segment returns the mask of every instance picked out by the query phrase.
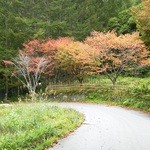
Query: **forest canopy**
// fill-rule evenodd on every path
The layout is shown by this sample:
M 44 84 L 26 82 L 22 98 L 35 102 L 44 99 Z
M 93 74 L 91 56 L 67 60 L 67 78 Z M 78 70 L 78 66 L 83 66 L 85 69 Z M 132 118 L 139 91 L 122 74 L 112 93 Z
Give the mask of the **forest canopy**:
M 77 41 L 83 41 L 89 36 L 92 31 L 106 32 L 110 30 L 115 30 L 118 34 L 122 34 L 131 33 L 137 30 L 137 26 L 136 26 L 138 18 L 130 11 L 133 6 L 136 6 L 142 2 L 139 0 L 81 0 L 83 1 L 75 0 L 44 0 L 40 1 L 34 0 L 1 0 L 0 3 L 0 53 L 0 80 L 1 84 L 0 86 L 0 90 L 6 89 L 6 80 L 9 87 L 13 87 L 17 86 L 18 82 L 13 83 L 9 82 L 12 70 L 12 66 L 8 66 L 2 61 L 9 61 L 18 55 L 19 50 L 23 48 L 23 43 L 37 39 L 40 40 L 56 39 L 60 37 L 69 37 L 73 38 Z M 139 23 L 138 26 L 139 29 Z

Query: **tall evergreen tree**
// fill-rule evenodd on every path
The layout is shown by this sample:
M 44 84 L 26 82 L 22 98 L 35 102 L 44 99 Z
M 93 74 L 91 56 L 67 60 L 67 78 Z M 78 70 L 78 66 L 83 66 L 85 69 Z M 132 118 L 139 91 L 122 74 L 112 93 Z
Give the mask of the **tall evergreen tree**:
M 109 18 L 114 17 L 121 11 L 130 7 L 134 4 L 140 0 L 78 0 L 10 0 L 0 0 L 0 61 L 0 78 L 3 79 L 5 73 L 3 72 L 6 71 L 9 77 L 11 71 L 2 65 L 2 60 L 9 60 L 13 57 L 15 57 L 18 51 L 22 46 L 25 41 L 32 39 L 43 38 L 41 39 L 50 38 L 56 38 L 60 36 L 71 36 L 75 37 L 75 39 L 79 40 L 83 40 L 93 30 L 101 31 L 105 31 L 107 27 Z

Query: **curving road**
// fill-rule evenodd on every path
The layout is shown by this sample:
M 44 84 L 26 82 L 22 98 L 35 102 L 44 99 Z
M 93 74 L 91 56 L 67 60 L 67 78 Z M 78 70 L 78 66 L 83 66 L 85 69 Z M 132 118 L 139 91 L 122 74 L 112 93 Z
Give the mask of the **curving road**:
M 91 104 L 69 103 L 61 103 L 57 104 L 54 105 L 60 105 L 58 106 L 73 108 L 82 113 L 85 115 L 85 121 L 82 126 L 78 128 L 75 132 L 69 135 L 68 137 L 61 140 L 52 148 L 48 150 L 150 150 L 150 116 L 142 113 L 131 110 L 127 110 L 119 107 L 101 105 Z

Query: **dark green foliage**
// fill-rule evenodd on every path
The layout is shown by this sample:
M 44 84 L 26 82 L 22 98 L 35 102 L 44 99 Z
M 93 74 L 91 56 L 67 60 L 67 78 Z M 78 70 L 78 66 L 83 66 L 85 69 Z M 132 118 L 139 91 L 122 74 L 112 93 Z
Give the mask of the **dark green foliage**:
M 71 36 L 76 37 L 74 38 L 78 40 L 82 40 L 88 35 L 89 35 L 92 30 L 104 31 L 106 30 L 109 19 L 113 17 L 117 17 L 119 12 L 125 10 L 139 2 L 139 0 L 106 0 L 108 1 L 100 0 L 50 0 L 52 1 L 46 0 L 39 1 L 31 0 L 1 0 L 0 3 L 0 64 L 0 75 L 1 79 L 4 79 L 5 73 L 4 69 L 8 71 L 8 76 L 11 77 L 11 71 L 7 68 L 1 65 L 1 60 L 9 60 L 17 55 L 18 49 L 22 48 L 22 45 L 25 41 L 37 38 L 45 39 L 46 38 L 55 38 L 61 36 Z M 122 26 L 121 25 L 121 30 L 117 25 L 113 25 L 112 27 L 116 28 L 122 32 L 126 31 L 127 29 L 126 25 Z M 5 81 L 3 80 L 0 85 L 0 89 L 5 89 L 3 85 Z
M 54 0 L 50 1 L 46 0 L 41 1 L 25 0 L 15 0 L 11 1 L 7 0 L 1 0 L 0 5 L 0 15 L 1 13 L 0 21 L 1 25 L 0 30 L 1 35 L 0 40 L 0 44 L 3 50 L 9 49 L 16 50 L 21 46 L 24 41 L 34 38 L 42 38 L 64 36 L 73 36 L 77 39 L 83 40 L 92 30 L 104 30 L 107 25 L 109 18 L 114 17 L 121 11 L 130 7 L 135 4 L 135 1 L 129 0 L 111 0 L 106 1 L 92 0 L 81 1 L 77 0 L 72 1 L 68 0 Z
M 150 74 L 150 66 L 147 66 L 143 67 L 138 67 L 134 70 L 127 75 L 133 76 L 142 77 L 148 77 Z
M 135 31 L 136 31 L 136 24 L 133 18 L 129 9 L 125 10 L 124 10 L 120 12 L 119 13 L 117 17 L 110 18 L 108 22 L 108 30 L 115 30 L 117 33 L 122 34 L 131 33 Z

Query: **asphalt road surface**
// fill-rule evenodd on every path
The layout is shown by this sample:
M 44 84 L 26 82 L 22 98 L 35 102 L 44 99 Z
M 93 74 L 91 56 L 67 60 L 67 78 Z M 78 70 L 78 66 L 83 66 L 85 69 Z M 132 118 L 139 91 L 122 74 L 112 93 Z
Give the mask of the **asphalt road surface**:
M 58 142 L 54 147 L 49 149 L 50 150 L 150 150 L 150 116 L 142 113 L 131 110 L 129 110 L 118 107 L 102 105 L 91 104 L 69 103 L 58 103 L 60 104 L 55 104 L 64 107 L 74 108 L 76 110 L 84 114 L 85 116 L 85 122 L 73 133 L 72 133 L 67 137 L 59 141 Z

